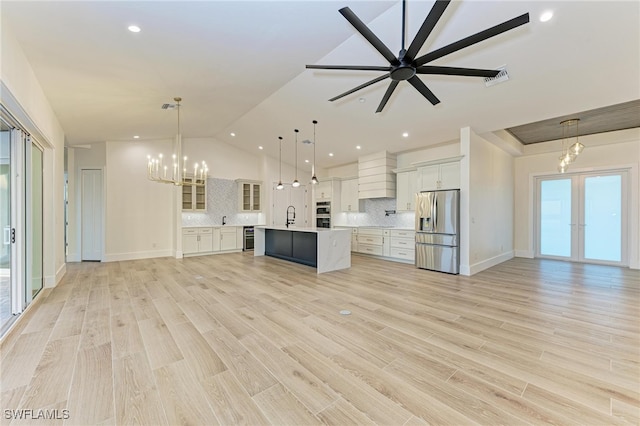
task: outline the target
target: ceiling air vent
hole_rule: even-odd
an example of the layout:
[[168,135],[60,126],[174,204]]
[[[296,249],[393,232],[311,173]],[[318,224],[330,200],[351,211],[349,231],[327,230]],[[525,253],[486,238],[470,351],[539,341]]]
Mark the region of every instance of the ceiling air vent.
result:
[[484,78],[485,86],[488,87],[492,86],[499,83],[509,80],[509,77],[508,72],[506,68],[506,65],[497,68],[501,71],[494,77],[488,77]]
[[176,104],[170,104],[166,103],[161,106],[161,109],[172,109],[176,108]]

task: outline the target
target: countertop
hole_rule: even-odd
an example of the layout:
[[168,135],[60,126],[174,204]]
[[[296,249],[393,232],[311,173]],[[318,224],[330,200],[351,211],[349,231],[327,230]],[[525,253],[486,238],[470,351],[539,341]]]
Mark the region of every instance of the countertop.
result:
[[382,226],[377,226],[357,225],[335,225],[334,228],[359,228],[380,229],[385,229],[400,230],[413,231],[416,230],[412,227],[404,227]]
[[301,227],[291,226],[287,228],[286,226],[274,226],[260,225],[255,228],[262,229],[268,229],[289,231],[296,232],[324,233],[330,232],[335,231],[333,232],[349,231],[345,229],[325,228],[307,227]]
[[252,226],[254,227],[263,226],[265,225],[244,224],[226,224],[224,225],[200,225],[182,226],[183,229],[196,228],[220,228],[239,227],[243,227]]

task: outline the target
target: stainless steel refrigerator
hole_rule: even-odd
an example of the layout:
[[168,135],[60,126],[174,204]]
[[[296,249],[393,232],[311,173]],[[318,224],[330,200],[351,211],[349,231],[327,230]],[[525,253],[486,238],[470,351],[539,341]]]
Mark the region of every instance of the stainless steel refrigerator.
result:
[[460,194],[459,190],[448,190],[444,191],[437,191],[421,192],[417,194],[416,207],[416,246],[415,257],[416,267],[454,274],[459,274],[459,206]]

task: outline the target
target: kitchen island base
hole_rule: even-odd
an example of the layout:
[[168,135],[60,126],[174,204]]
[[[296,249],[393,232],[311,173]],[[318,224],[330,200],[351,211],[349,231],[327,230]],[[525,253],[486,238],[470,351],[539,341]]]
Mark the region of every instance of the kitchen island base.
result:
[[350,250],[351,238],[350,231],[342,229],[310,228],[288,228],[275,226],[273,227],[256,227],[254,232],[255,238],[254,256],[261,256],[266,255],[314,267],[317,269],[317,274],[351,267],[351,254]]

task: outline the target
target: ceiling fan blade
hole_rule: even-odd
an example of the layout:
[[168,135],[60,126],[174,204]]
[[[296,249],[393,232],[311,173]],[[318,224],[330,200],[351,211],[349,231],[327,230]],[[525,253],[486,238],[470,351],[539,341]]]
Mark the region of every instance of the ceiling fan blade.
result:
[[422,81],[418,77],[414,75],[414,76],[407,80],[410,84],[414,87],[426,98],[434,105],[435,105],[441,102]]
[[333,101],[332,102],[357,91],[383,80],[387,78],[389,78],[390,74],[386,74],[384,75],[376,78],[365,83],[350,90],[328,100],[331,101]]
[[529,14],[526,13],[522,15],[470,36],[419,57],[414,62],[415,66],[420,66],[439,58],[490,38],[522,25],[529,22]]
[[381,101],[376,111],[376,113],[377,113],[381,112],[392,94],[397,86],[399,82],[400,81],[392,80]]
[[451,0],[437,0],[411,43],[404,56],[408,61],[412,61],[418,53],[421,48],[449,4]]
[[330,65],[306,65],[306,69],[315,69],[338,70],[351,70],[374,71],[390,71],[392,67],[388,66],[358,66],[360,65],[352,66]]
[[446,75],[462,76],[481,77],[495,77],[501,70],[480,69],[437,66],[421,66],[416,68],[416,73],[419,74]]
[[340,9],[339,11],[363,37],[391,63],[398,63],[398,59],[396,57],[384,43],[356,16],[348,6]]

